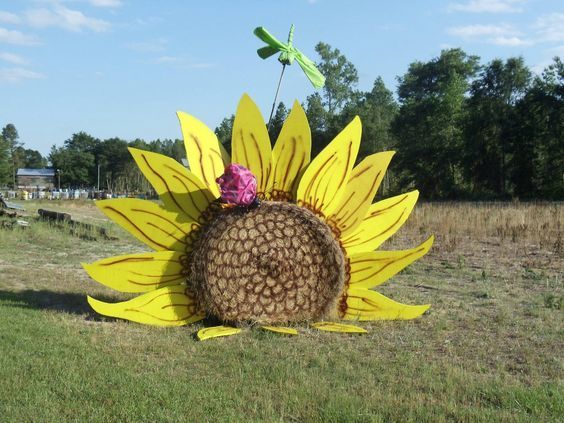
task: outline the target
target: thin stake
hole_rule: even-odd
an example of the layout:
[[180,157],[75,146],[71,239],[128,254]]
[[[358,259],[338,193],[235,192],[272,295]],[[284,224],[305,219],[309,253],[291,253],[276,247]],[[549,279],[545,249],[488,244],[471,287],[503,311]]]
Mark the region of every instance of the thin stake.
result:
[[278,95],[285,69],[286,65],[287,64],[283,64],[283,65],[276,92],[269,119],[267,127],[267,130],[270,131],[271,123]]

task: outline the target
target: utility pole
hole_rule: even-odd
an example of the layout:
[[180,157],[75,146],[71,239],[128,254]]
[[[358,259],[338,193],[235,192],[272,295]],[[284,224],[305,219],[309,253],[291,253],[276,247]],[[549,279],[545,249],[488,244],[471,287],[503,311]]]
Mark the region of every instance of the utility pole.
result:
[[98,164],[97,167],[97,192],[101,191],[100,190],[100,164]]

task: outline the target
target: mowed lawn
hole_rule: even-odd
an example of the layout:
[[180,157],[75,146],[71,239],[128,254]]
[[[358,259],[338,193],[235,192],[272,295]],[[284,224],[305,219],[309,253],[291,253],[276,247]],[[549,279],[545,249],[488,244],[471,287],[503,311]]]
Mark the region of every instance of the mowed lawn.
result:
[[[369,335],[350,335],[318,332],[301,324],[299,337],[282,336],[247,327],[241,335],[198,342],[194,333],[212,321],[181,328],[163,329],[103,318],[90,311],[85,299],[87,294],[109,301],[126,299],[89,279],[79,264],[113,255],[144,251],[145,247],[107,220],[88,202],[27,202],[29,228],[0,229],[0,422],[118,421],[193,421],[338,422],[409,421],[561,421],[564,414],[563,375],[564,341],[562,312],[564,255],[564,211],[560,204],[420,204],[402,230],[382,248],[399,249],[414,246],[435,233],[437,239],[430,253],[377,290],[395,299],[410,304],[432,303],[431,310],[418,320],[362,323]],[[33,218],[36,208],[66,211],[77,219],[108,228],[115,240],[92,240],[66,227],[54,227]]]

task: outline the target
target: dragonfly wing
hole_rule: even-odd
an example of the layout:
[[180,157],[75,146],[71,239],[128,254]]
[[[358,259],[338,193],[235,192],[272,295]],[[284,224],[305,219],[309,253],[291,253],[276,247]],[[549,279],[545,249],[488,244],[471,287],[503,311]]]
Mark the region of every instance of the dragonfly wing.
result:
[[258,27],[254,30],[254,34],[260,39],[270,46],[279,50],[284,48],[286,44],[284,44],[277,39],[264,28],[262,27]]
[[312,84],[316,88],[320,88],[324,86],[325,82],[325,78],[317,68],[315,65],[315,63],[308,58],[299,51],[295,51],[295,56],[296,60]]
[[257,50],[257,52],[260,58],[265,59],[277,53],[278,53],[279,49],[270,46],[266,46]]

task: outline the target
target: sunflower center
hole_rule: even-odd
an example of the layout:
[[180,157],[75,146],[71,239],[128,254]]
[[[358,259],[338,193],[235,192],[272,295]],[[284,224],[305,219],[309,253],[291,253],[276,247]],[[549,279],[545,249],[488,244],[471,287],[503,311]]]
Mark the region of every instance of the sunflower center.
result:
[[330,228],[311,212],[294,204],[264,201],[259,206],[252,208],[235,207],[222,210],[201,230],[200,236],[193,246],[188,274],[188,281],[201,308],[209,314],[227,322],[247,321],[269,323],[306,320],[324,317],[336,308],[337,300],[343,288],[345,276],[345,261],[343,253]]

